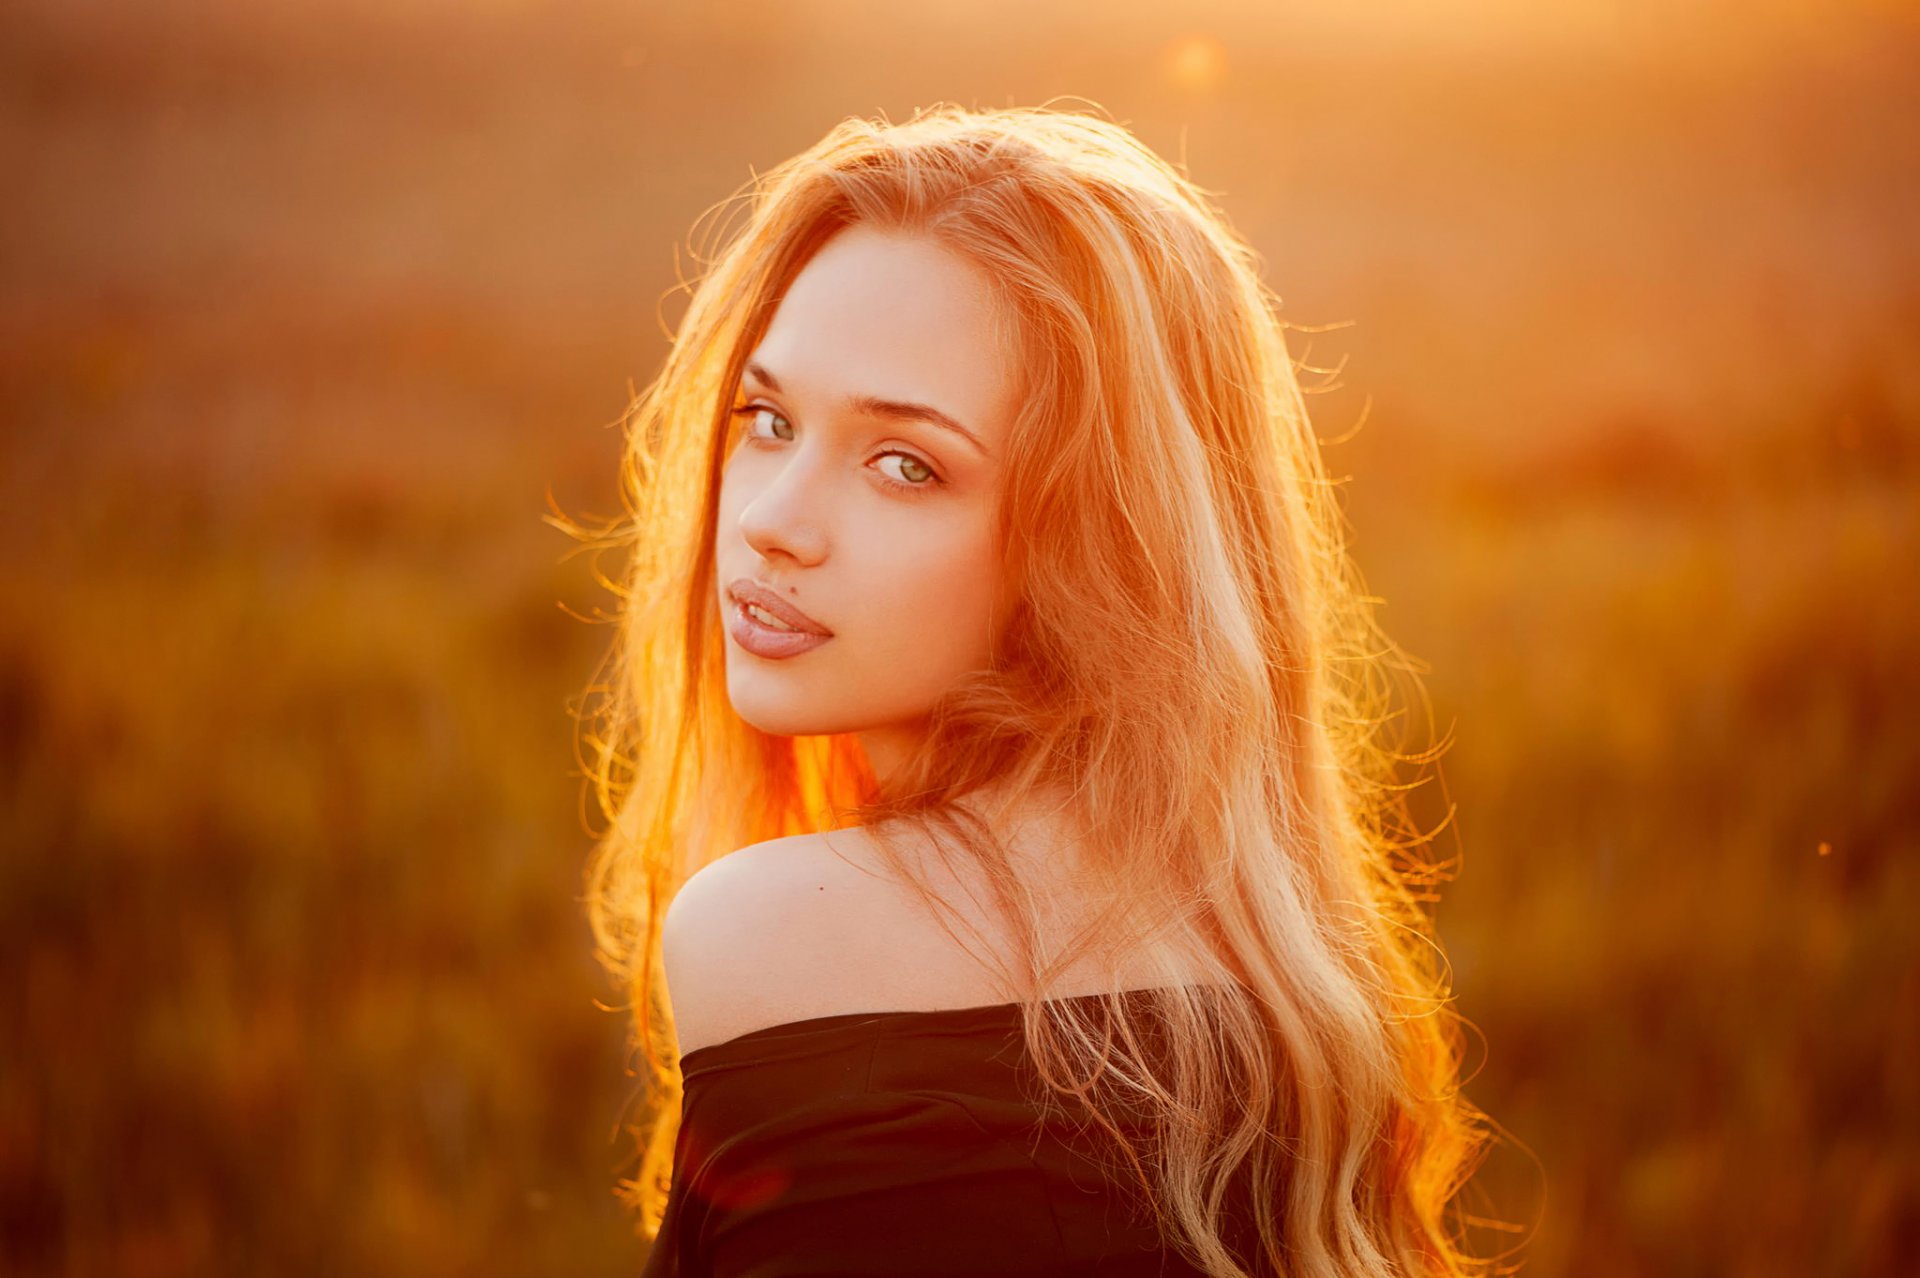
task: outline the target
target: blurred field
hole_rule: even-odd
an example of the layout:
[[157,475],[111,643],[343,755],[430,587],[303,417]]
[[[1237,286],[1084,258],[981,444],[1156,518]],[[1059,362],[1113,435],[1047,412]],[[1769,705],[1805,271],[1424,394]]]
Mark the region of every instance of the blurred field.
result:
[[576,517],[615,510],[616,414],[661,358],[675,250],[698,213],[847,114],[1082,95],[1191,168],[1262,251],[1312,365],[1343,370],[1312,401],[1350,497],[1359,560],[1456,744],[1417,802],[1463,870],[1439,907],[1462,1007],[1486,1042],[1468,1091],[1512,1136],[1483,1177],[1492,1213],[1522,1221],[1526,1273],[1545,1275],[1900,1274],[1920,1250],[1920,864],[1920,613],[1912,599],[1920,541],[1920,30],[1897,4],[1378,7],[1189,4],[1174,18],[1053,3],[725,5],[445,3],[249,6],[217,0],[115,12],[35,0],[0,18],[0,155],[8,181],[0,298],[5,574],[0,590],[0,1271],[43,1275],[634,1273],[643,1257],[610,1192],[632,1163],[618,1127],[632,1085],[576,900],[586,846],[568,714],[610,637],[587,562],[540,520],[548,489]]

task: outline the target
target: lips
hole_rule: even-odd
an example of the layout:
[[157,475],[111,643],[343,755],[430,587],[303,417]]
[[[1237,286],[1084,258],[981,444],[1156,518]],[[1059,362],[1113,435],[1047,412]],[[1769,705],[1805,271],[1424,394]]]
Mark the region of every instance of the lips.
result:
[[[739,579],[728,585],[727,592],[732,605],[728,610],[727,631],[737,645],[751,655],[772,660],[793,657],[829,642],[832,632],[797,608],[781,599],[770,590],[749,579]],[[796,627],[790,631],[763,623],[746,610],[749,603]]]
[[781,597],[772,590],[749,578],[739,578],[730,583],[727,589],[728,596],[740,604],[751,604],[771,614],[797,631],[821,637],[831,637],[832,631]]

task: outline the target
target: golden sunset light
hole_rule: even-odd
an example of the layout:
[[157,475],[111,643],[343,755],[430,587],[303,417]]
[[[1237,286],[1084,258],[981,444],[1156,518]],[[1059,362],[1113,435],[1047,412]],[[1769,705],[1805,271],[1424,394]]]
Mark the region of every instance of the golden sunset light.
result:
[[[1394,1160],[1416,1130],[1436,1153],[1392,1187],[1428,1203],[1450,1152],[1428,1015],[1461,1017],[1460,1094],[1491,1117],[1490,1150],[1458,1202],[1472,1245],[1524,1276],[1906,1274],[1920,1221],[1920,661],[1920,6],[1884,0],[1066,3],[833,0],[84,4],[20,0],[0,20],[9,252],[0,285],[6,465],[0,476],[0,811],[0,1273],[629,1275],[649,1262],[635,1189],[674,1153],[657,1120],[682,1111],[634,1044],[635,985],[608,974],[718,839],[818,836],[852,783],[909,785],[933,692],[989,675],[1048,698],[1040,776],[1080,776],[1178,882],[1138,921],[1223,946],[1246,987],[1320,998],[1325,1021],[1256,997],[1260,1033],[1399,1044],[1248,1076],[1243,1113],[1297,1114],[1295,1158]],[[940,104],[1074,111],[1121,127],[1218,210],[1199,222],[1148,172],[1004,143],[1033,202],[988,217],[997,134],[888,170],[909,223],[964,264],[888,244],[754,223],[770,175],[851,119],[901,124]],[[850,912],[821,927],[902,1011],[930,1010],[925,956]],[[753,978],[814,971],[751,944],[833,895],[810,884],[801,904],[714,928]],[[715,1204],[782,1209],[819,1186],[782,1163],[702,1183]],[[622,785],[668,797],[616,828],[658,859],[589,881]],[[835,1012],[809,974],[757,1007],[763,1028]],[[806,673],[838,651],[857,718],[806,701]],[[1430,939],[1356,889],[1392,878],[1432,915]],[[937,1104],[891,1131],[957,1143],[980,1135]],[[1283,962],[1282,907],[1299,909],[1325,965]],[[1398,761],[1378,783],[1336,749],[1371,732]],[[1346,938],[1355,918],[1405,942],[1392,964]],[[1376,1172],[1345,1217],[1392,1229]],[[995,683],[966,724],[1015,723]],[[878,200],[879,179],[851,162],[830,181]],[[1001,1203],[972,1242],[1020,1237]],[[1310,682],[1355,668],[1351,702]],[[757,1022],[710,1017],[715,1042]]]

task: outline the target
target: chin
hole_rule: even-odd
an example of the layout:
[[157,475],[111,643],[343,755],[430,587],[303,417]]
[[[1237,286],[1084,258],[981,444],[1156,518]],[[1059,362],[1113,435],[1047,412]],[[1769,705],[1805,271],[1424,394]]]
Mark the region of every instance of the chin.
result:
[[771,735],[788,736],[812,735],[833,730],[825,725],[827,717],[812,704],[813,697],[791,695],[791,690],[773,689],[763,686],[741,686],[761,683],[758,679],[738,680],[729,678],[729,703],[742,720],[758,730]]
[[876,701],[859,695],[872,690],[856,683],[852,689],[833,679],[805,676],[799,670],[746,668],[752,657],[730,654],[726,678],[728,700],[735,713],[746,723],[765,734],[780,736],[818,736],[855,734],[886,725],[918,721],[933,710],[934,693],[890,697]]

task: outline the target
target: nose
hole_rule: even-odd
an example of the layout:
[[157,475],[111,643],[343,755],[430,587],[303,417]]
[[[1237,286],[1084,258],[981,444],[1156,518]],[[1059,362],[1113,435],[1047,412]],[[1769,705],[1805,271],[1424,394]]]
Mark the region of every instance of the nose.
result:
[[770,474],[758,490],[748,497],[739,516],[739,528],[745,540],[761,556],[769,559],[784,556],[806,565],[818,563],[826,554],[827,542],[826,528],[818,513],[825,486],[817,477],[810,477],[811,466],[800,456],[790,456]]

